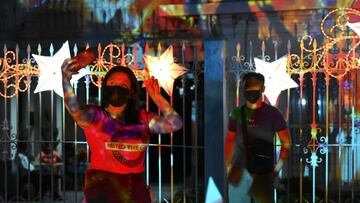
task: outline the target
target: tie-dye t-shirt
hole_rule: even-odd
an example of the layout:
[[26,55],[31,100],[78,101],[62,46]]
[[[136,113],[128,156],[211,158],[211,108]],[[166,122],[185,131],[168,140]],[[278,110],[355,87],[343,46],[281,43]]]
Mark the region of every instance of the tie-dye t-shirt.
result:
[[144,165],[146,150],[149,143],[149,138],[150,134],[149,123],[153,117],[154,113],[143,111],[145,110],[139,110],[139,123],[128,125],[123,124],[118,120],[112,118],[109,113],[96,106],[91,106],[88,108],[93,108],[95,112],[95,116],[93,118],[90,125],[84,129],[85,134],[91,153],[91,161],[89,169],[95,169],[123,174],[132,173],[140,173],[144,171]]

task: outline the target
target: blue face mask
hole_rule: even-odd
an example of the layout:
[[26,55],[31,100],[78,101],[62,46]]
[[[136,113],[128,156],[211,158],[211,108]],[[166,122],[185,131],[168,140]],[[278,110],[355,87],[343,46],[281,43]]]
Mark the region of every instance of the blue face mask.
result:
[[257,101],[260,97],[261,95],[260,90],[249,90],[244,92],[244,96],[246,100],[253,104],[257,102]]
[[103,99],[106,105],[105,106],[109,105],[110,104],[113,106],[119,107],[125,104],[127,101],[130,95],[130,90],[122,86],[104,86],[103,89]]

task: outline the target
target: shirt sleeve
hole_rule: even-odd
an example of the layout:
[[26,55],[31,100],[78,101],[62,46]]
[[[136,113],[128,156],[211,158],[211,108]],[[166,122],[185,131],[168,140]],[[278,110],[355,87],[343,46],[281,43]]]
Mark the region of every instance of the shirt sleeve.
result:
[[237,126],[238,118],[240,113],[240,109],[236,108],[237,109],[232,110],[229,115],[228,131],[229,130],[235,132],[237,131]]
[[276,115],[274,121],[274,131],[277,132],[281,131],[282,130],[287,128],[287,124],[279,110],[276,109],[275,114]]
[[83,108],[88,112],[89,112],[88,117],[89,115],[89,122],[93,124],[98,122],[103,119],[104,114],[103,116],[104,111],[100,109],[100,107],[93,105],[87,105]]
[[147,125],[148,127],[150,122],[156,114],[152,112],[149,112],[144,110],[140,110],[139,113],[140,115],[139,116],[143,123]]

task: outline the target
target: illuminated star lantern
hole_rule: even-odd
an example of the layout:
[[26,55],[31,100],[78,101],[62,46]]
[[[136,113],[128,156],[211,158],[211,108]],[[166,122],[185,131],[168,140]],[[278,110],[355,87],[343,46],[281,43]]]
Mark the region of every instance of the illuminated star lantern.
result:
[[61,97],[63,97],[62,76],[61,67],[65,59],[71,58],[70,57],[70,53],[68,41],[66,41],[61,48],[57,53],[51,57],[47,56],[43,56],[32,54],[35,60],[38,65],[40,71],[37,86],[34,92],[37,93],[39,92],[52,90]]
[[298,85],[295,81],[291,79],[290,75],[286,72],[287,58],[286,56],[283,57],[270,63],[257,58],[254,58],[254,60],[256,68],[256,72],[261,73],[265,78],[265,89],[264,93],[272,105],[275,105],[278,97],[280,95],[281,91],[292,88],[298,87]]
[[222,203],[223,201],[222,197],[212,177],[209,177],[207,189],[205,203]]
[[187,72],[187,69],[175,63],[174,62],[173,53],[173,49],[171,45],[163,54],[158,57],[150,56],[148,55],[144,55],[144,60],[146,64],[149,71],[149,75],[152,76],[158,80],[159,84],[167,93],[167,94],[171,96],[173,91],[173,84],[175,79]]
[[360,36],[360,22],[354,23],[349,23],[348,21],[347,26],[349,27],[358,35]]

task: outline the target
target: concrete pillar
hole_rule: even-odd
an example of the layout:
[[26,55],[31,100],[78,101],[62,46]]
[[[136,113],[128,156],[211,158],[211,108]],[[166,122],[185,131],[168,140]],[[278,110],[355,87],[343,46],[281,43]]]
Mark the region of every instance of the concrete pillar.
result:
[[209,177],[213,177],[215,183],[221,193],[221,194],[224,199],[226,193],[224,157],[224,146],[225,124],[227,119],[226,102],[225,95],[226,85],[224,81],[225,71],[225,41],[221,39],[214,39],[212,40],[206,40],[204,46],[205,51],[204,78],[204,142],[205,148],[204,152],[205,160],[205,193],[208,183]]

